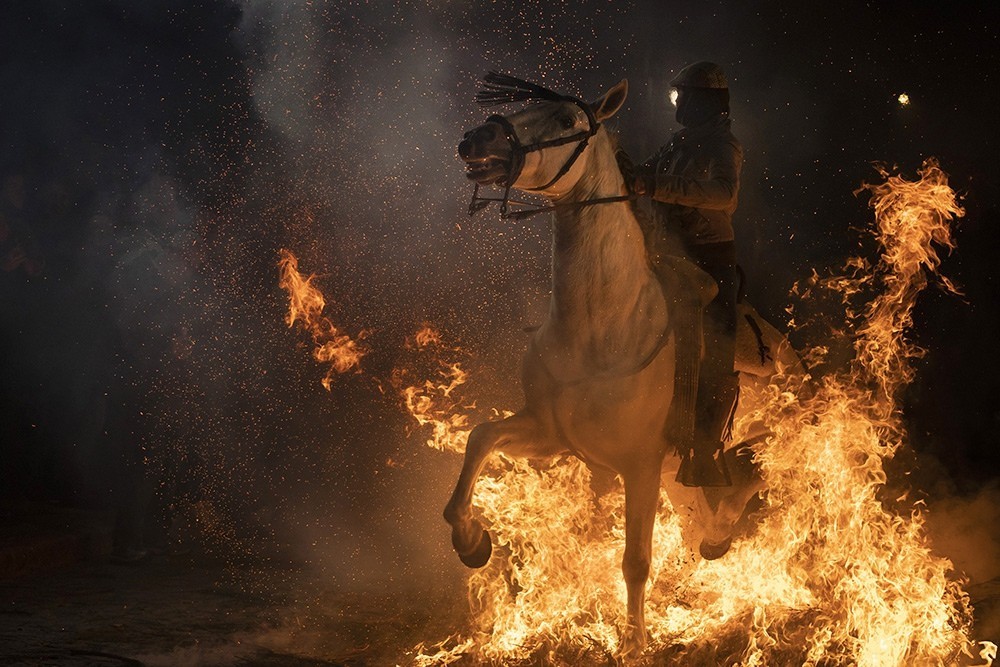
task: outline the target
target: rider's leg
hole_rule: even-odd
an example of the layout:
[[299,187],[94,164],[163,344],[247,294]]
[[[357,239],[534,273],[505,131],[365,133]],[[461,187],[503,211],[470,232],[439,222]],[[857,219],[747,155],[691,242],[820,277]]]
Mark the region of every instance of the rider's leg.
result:
[[722,453],[734,406],[738,395],[739,379],[734,369],[736,318],[737,274],[735,260],[735,248],[732,241],[694,246],[689,249],[698,265],[712,276],[719,288],[717,296],[706,308],[705,327],[705,353],[700,367],[695,420],[695,436],[691,448],[682,454],[682,461],[677,478],[680,483],[689,486],[729,486],[731,482]]

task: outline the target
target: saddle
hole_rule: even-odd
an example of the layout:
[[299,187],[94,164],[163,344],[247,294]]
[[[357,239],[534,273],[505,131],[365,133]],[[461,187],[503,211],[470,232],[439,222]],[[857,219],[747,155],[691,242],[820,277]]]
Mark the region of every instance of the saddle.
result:
[[[673,442],[690,442],[694,435],[700,364],[703,353],[703,320],[705,307],[715,296],[717,287],[713,279],[689,259],[672,255],[659,255],[651,266],[662,287],[671,317],[671,326],[676,342],[674,393],[666,428]],[[783,336],[761,318],[754,308],[743,300],[744,274],[739,270],[739,285],[737,301],[737,317],[735,370],[756,377],[769,377],[779,369],[775,357],[782,357],[781,348],[773,355],[773,342],[784,340]]]

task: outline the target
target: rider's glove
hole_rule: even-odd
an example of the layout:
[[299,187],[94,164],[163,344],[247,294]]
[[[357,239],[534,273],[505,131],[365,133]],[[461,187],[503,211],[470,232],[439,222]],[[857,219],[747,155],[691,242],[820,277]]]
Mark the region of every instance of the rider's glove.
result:
[[635,167],[631,189],[635,194],[642,195],[650,195],[656,190],[655,177],[655,167],[640,166]]

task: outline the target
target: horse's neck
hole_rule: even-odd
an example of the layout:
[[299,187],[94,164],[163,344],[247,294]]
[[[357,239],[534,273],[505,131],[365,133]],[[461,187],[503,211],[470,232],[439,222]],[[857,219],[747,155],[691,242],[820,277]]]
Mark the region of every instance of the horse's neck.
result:
[[[583,337],[617,347],[630,347],[643,344],[644,331],[634,331],[636,318],[646,318],[646,322],[659,323],[665,319],[665,308],[655,279],[648,267],[644,241],[638,222],[626,202],[558,209],[554,226],[553,261],[553,290],[550,318],[563,337]],[[610,141],[603,131],[594,137],[585,173],[571,190],[559,199],[559,203],[579,202],[597,198],[618,196],[624,192],[622,177],[616,163]]]

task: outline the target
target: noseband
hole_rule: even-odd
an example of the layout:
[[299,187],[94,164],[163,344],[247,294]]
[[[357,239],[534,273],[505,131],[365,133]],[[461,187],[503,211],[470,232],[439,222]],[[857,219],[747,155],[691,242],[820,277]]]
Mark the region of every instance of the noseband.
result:
[[586,149],[591,138],[596,135],[601,126],[589,105],[578,98],[560,94],[538,85],[507,75],[490,72],[485,78],[485,89],[477,94],[476,101],[483,106],[535,99],[550,101],[571,102],[584,111],[588,120],[588,128],[572,135],[526,144],[521,143],[511,122],[504,116],[496,114],[488,117],[486,123],[496,123],[502,128],[511,149],[511,163],[504,180],[504,195],[499,198],[479,197],[479,183],[476,183],[469,207],[470,216],[485,208],[490,202],[499,202],[501,216],[505,218],[521,219],[540,213],[562,207],[579,207],[616,201],[624,201],[635,197],[613,197],[513,211],[508,211],[511,190],[521,173],[528,153],[577,142],[575,150],[551,180],[543,186],[532,188],[519,188],[527,191],[540,192],[550,188],[566,175]]

